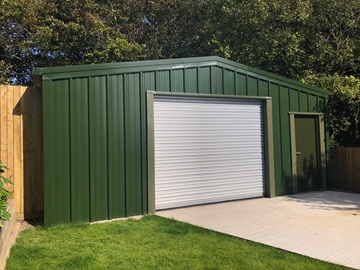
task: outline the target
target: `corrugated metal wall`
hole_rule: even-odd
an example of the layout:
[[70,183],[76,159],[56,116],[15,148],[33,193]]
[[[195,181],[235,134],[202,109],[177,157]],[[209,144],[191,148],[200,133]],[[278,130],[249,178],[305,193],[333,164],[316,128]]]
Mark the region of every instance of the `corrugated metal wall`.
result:
[[152,90],[166,92],[255,96],[271,96],[273,100],[273,117],[276,195],[291,194],[291,161],[289,112],[318,112],[324,103],[327,93],[302,84],[216,57],[204,58],[182,59],[102,65],[92,65],[89,69],[85,67],[37,69],[35,73],[43,76],[44,118],[45,184],[45,226],[65,222],[94,221],[147,213],[147,155],[146,90]]

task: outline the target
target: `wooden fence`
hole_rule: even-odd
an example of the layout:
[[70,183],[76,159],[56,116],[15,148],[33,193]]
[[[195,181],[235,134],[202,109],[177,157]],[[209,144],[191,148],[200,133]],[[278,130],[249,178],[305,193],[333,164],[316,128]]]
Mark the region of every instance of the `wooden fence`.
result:
[[43,217],[43,183],[44,179],[43,174],[43,133],[42,129],[43,125],[42,116],[42,98],[41,89],[37,88],[14,86],[0,86],[0,159],[9,169],[5,175],[15,184],[8,187],[13,193],[15,211],[17,219]]
[[331,149],[330,154],[330,161],[331,183],[331,189],[334,190],[350,191],[355,192],[360,192],[360,147],[336,147]]

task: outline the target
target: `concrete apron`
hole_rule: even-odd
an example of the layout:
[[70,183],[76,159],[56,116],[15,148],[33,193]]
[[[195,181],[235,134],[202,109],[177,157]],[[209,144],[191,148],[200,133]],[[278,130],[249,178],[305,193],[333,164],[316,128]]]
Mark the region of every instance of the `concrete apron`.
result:
[[277,197],[271,199],[263,198],[193,207],[162,211],[158,211],[156,214],[163,217],[175,219],[212,230],[257,242],[321,260],[354,268],[360,269],[360,194],[326,191],[300,194],[291,196]]

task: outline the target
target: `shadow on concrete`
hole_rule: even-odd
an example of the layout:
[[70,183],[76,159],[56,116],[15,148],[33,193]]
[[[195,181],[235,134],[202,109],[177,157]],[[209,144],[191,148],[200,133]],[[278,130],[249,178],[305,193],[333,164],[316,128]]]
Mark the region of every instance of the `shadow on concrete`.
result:
[[286,199],[292,201],[297,201],[301,203],[305,203],[308,208],[313,209],[329,210],[342,211],[359,211],[360,216],[360,194],[343,192],[331,191],[325,191],[323,192],[315,192],[303,193],[292,195],[285,196]]

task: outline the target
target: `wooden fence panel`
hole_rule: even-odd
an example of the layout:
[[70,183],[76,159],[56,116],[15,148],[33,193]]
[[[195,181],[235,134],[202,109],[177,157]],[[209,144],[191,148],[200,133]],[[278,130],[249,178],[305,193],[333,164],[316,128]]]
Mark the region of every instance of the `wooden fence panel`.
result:
[[335,147],[330,149],[330,161],[331,183],[331,190],[339,190],[356,192],[360,192],[360,148],[356,147]]
[[10,169],[6,172],[6,176],[15,184],[8,186],[9,190],[13,191],[14,205],[17,219],[43,217],[43,139],[42,102],[42,96],[41,89],[35,88],[16,86],[0,86],[0,160]]

